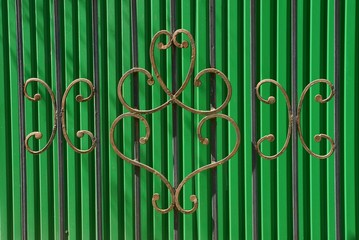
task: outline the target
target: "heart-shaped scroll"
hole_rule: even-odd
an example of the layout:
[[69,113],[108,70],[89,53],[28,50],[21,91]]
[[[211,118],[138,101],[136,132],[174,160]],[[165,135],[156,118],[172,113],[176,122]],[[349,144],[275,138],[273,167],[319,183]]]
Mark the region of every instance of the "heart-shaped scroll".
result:
[[[233,119],[226,115],[218,113],[229,104],[232,93],[231,85],[227,77],[220,71],[214,68],[208,68],[199,72],[194,79],[194,85],[198,88],[201,84],[200,78],[206,74],[211,74],[219,76],[224,82],[227,88],[227,95],[225,100],[218,108],[214,108],[207,110],[202,110],[193,108],[180,101],[178,98],[187,86],[193,73],[196,54],[196,50],[194,40],[191,34],[187,30],[178,29],[173,34],[165,30],[161,30],[155,34],[151,42],[149,55],[152,67],[157,80],[163,91],[168,95],[169,100],[154,108],[144,110],[131,107],[125,100],[123,96],[123,85],[125,80],[132,74],[144,74],[147,78],[148,85],[152,86],[155,82],[150,72],[142,68],[133,68],[126,72],[121,78],[118,84],[117,92],[119,100],[129,112],[118,116],[114,121],[110,129],[110,143],[117,155],[124,160],[138,167],[143,168],[159,177],[166,186],[170,192],[171,198],[170,204],[166,209],[159,208],[157,202],[160,198],[159,194],[155,193],[152,198],[153,207],[160,213],[167,213],[174,208],[183,213],[188,214],[195,212],[198,207],[198,200],[196,195],[191,195],[190,200],[193,204],[192,208],[187,210],[182,207],[179,201],[179,196],[182,189],[186,182],[201,172],[218,166],[224,163],[234,156],[238,150],[240,143],[240,131],[237,125]],[[218,161],[210,163],[195,170],[186,176],[180,183],[177,188],[174,188],[165,176],[153,168],[147,165],[125,156],[118,148],[114,140],[114,130],[121,119],[129,117],[136,118],[144,124],[146,131],[146,135],[139,140],[141,144],[145,144],[148,140],[150,136],[150,127],[147,121],[142,115],[149,114],[159,111],[171,104],[175,104],[192,113],[206,115],[199,123],[197,130],[197,134],[199,141],[203,144],[209,144],[209,139],[201,135],[201,130],[205,122],[211,119],[220,118],[228,121],[233,127],[237,136],[235,145],[229,155]],[[172,44],[178,48],[186,48],[191,47],[191,59],[189,69],[185,78],[180,88],[174,94],[169,90],[158,70],[154,55],[155,46],[159,37],[165,35],[170,39],[166,44],[161,42],[156,45],[159,50],[166,50],[172,46]],[[177,36],[182,33],[188,37],[189,42],[185,40],[181,44],[177,40]]]
[[[198,88],[201,84],[200,78],[206,74],[214,74],[220,77],[224,82],[227,88],[227,96],[223,103],[217,108],[206,110],[195,109],[180,101],[178,98],[182,93],[188,84],[193,74],[196,55],[196,50],[194,40],[191,34],[187,30],[179,29],[172,34],[166,30],[162,30],[156,33],[151,41],[149,54],[150,56],[150,61],[156,78],[164,92],[171,98],[161,105],[151,109],[146,110],[136,109],[130,106],[123,97],[123,85],[125,81],[131,74],[138,73],[144,74],[147,78],[148,85],[152,86],[155,82],[150,72],[142,68],[133,68],[126,72],[121,78],[118,84],[117,92],[119,99],[123,106],[131,112],[142,114],[150,114],[162,110],[170,104],[175,103],[181,107],[195,114],[202,114],[207,115],[220,112],[224,108],[227,106],[231,98],[232,90],[229,80],[222,72],[214,68],[208,68],[203,70],[196,75],[194,81],[194,85]],[[165,35],[171,40],[165,44],[161,42],[157,44],[158,50],[166,50],[174,44],[178,48],[187,48],[191,45],[191,59],[189,69],[183,82],[180,88],[173,94],[168,88],[159,72],[155,59],[154,54],[156,43],[159,37]],[[180,44],[176,39],[179,34],[184,34],[188,37],[189,41],[184,41]]]

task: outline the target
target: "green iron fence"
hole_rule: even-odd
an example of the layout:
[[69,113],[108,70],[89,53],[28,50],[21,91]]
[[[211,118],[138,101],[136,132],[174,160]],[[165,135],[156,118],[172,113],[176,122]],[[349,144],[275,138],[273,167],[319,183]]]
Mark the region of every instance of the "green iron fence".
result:
[[[305,0],[199,1],[179,0],[95,1],[0,0],[0,143],[2,154],[0,162],[0,239],[20,239],[25,236],[29,239],[193,239],[292,239],[356,239],[359,235],[359,185],[356,141],[358,102],[355,97],[358,60],[359,7],[356,0],[334,1]],[[177,29],[187,29],[194,39],[196,50],[193,76],[178,100],[196,109],[209,109],[210,105],[219,107],[225,100],[229,90],[219,76],[213,85],[213,73],[203,77],[201,87],[193,86],[194,77],[203,69],[214,67],[228,77],[232,91],[231,101],[220,113],[233,118],[241,132],[239,150],[228,162],[216,168],[216,172],[204,171],[187,182],[178,198],[185,210],[194,207],[188,196],[196,194],[199,208],[192,214],[179,214],[176,208],[166,214],[160,214],[152,205],[153,193],[160,193],[159,208],[166,208],[173,203],[168,188],[153,174],[142,169],[138,170],[118,156],[111,145],[111,126],[117,117],[128,111],[118,98],[118,83],[122,76],[134,66],[146,69],[154,76],[155,85],[149,87],[142,73],[124,82],[123,97],[140,109],[152,109],[170,99],[160,87],[151,65],[149,50],[152,37],[163,29],[173,32]],[[138,159],[164,175],[173,186],[198,168],[228,155],[236,143],[237,135],[230,122],[218,119],[215,129],[208,122],[203,125],[202,136],[209,137],[210,145],[204,145],[197,139],[197,126],[204,117],[172,104],[162,110],[145,116],[150,126],[151,134],[146,144],[138,144],[139,138],[146,135],[144,124],[130,119],[121,120],[113,132],[113,138],[119,150],[129,157]],[[180,85],[187,74],[191,61],[191,48],[181,49],[153,52],[158,68],[168,89],[177,88],[173,83]],[[331,89],[325,84],[313,85],[304,99],[300,116],[300,125],[304,141],[312,152],[324,155],[334,147],[324,139],[318,144],[313,137],[320,132],[335,140],[334,153],[329,157],[321,160],[307,152],[299,138],[295,110],[288,115],[287,102],[291,110],[298,105],[304,88],[317,79],[326,79],[333,85],[334,97],[323,105],[314,100],[317,93],[328,98]],[[262,159],[254,147],[257,141],[268,134],[276,136],[273,142],[263,141],[260,148],[264,155],[274,155],[286,147],[281,155],[272,160]],[[29,83],[25,91],[31,98],[38,92],[42,98],[32,101],[25,97],[21,85],[31,78],[39,78],[49,86],[49,91],[41,84]],[[255,94],[255,85],[264,79],[275,79],[274,84],[264,83],[258,92],[265,100],[272,95],[277,101],[269,105],[261,102]],[[43,133],[40,140],[30,137],[26,151],[24,137],[35,130]],[[42,149],[51,138],[52,131],[56,133],[48,148],[40,154],[31,154],[28,149]],[[86,134],[81,138],[75,134],[80,130],[87,130],[94,135],[93,142]],[[90,87],[85,82],[75,83],[66,96],[65,91],[78,78],[89,79]],[[93,93],[93,97],[86,102],[76,101],[76,95],[89,96]],[[294,129],[289,145],[285,143],[289,125]],[[89,153],[77,153],[76,149],[88,149],[94,147]],[[188,36],[180,34],[177,41],[189,40]],[[288,99],[276,85],[280,84]],[[63,137],[65,132],[73,146]],[[166,42],[168,38],[160,37],[159,41]],[[57,102],[54,108],[51,93]],[[22,119],[24,124],[23,138],[21,126]],[[22,43],[17,40],[21,31]]]

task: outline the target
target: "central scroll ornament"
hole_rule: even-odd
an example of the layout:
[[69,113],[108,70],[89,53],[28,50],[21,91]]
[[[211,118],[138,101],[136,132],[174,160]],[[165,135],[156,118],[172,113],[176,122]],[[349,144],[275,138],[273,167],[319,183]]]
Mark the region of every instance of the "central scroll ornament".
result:
[[[199,87],[201,84],[201,77],[206,74],[211,74],[219,76],[223,81],[227,88],[227,95],[223,103],[217,108],[213,108],[209,110],[202,110],[193,108],[180,101],[178,98],[184,90],[189,82],[192,76],[194,68],[196,54],[196,50],[194,40],[189,31],[182,29],[178,29],[173,33],[163,30],[156,33],[151,41],[149,54],[152,67],[157,80],[161,87],[170,99],[159,106],[152,109],[144,110],[131,107],[126,101],[123,96],[123,85],[126,79],[132,74],[136,74],[143,73],[147,78],[147,84],[151,86],[155,84],[154,78],[150,72],[142,68],[132,68],[123,75],[119,81],[117,91],[119,100],[129,112],[122,114],[115,119],[110,130],[110,141],[113,148],[118,156],[129,163],[141,168],[143,168],[160,178],[169,190],[171,198],[170,204],[167,208],[163,209],[158,206],[157,202],[160,198],[159,193],[154,193],[152,199],[152,205],[157,211],[164,214],[169,212],[175,208],[182,213],[189,214],[195,212],[198,207],[198,200],[196,195],[191,195],[190,200],[193,204],[192,208],[187,210],[182,207],[179,201],[179,195],[184,185],[192,178],[199,173],[209,169],[214,168],[226,162],[236,154],[240,144],[240,131],[237,125],[233,119],[226,115],[218,113],[227,106],[231,98],[232,92],[231,84],[226,76],[220,71],[214,68],[208,68],[201,71],[194,77],[194,86]],[[114,140],[114,129],[121,119],[129,117],[135,118],[139,120],[144,124],[146,131],[146,135],[138,140],[141,144],[145,144],[148,140],[150,136],[150,127],[144,115],[160,111],[171,104],[175,104],[194,114],[206,115],[199,123],[197,129],[197,135],[200,142],[207,145],[210,139],[202,136],[201,130],[205,122],[211,119],[220,118],[228,121],[233,127],[236,133],[236,143],[229,155],[215,162],[210,163],[195,170],[186,176],[180,183],[175,189],[164,175],[153,168],[145,164],[125,156],[118,148]],[[156,64],[154,55],[155,45],[160,36],[167,36],[169,40],[166,44],[159,42],[156,47],[160,50],[166,50],[173,45],[180,49],[191,47],[191,58],[189,70],[180,88],[174,94],[168,89],[159,72]],[[184,40],[181,44],[177,41],[177,37],[180,33],[187,36],[189,41]]]
[[[297,111],[297,118],[295,119],[297,127],[299,138],[305,150],[311,155],[316,158],[321,159],[325,159],[330,157],[333,153],[335,149],[335,144],[333,139],[329,135],[322,133],[314,135],[314,141],[319,142],[323,139],[328,140],[330,144],[330,148],[329,152],[323,155],[318,154],[313,152],[307,145],[304,140],[301,126],[300,122],[301,112],[303,105],[304,98],[311,87],[317,84],[326,84],[329,88],[330,92],[328,97],[324,98],[321,94],[317,94],[314,99],[317,102],[322,104],[326,103],[332,99],[335,93],[334,87],[329,80],[325,79],[318,79],[309,83],[304,89],[301,95],[298,106]],[[289,121],[287,134],[285,142],[281,150],[277,153],[273,155],[266,155],[260,150],[260,146],[262,142],[267,141],[272,142],[275,140],[275,136],[273,134],[269,134],[262,137],[257,141],[256,145],[256,149],[261,157],[268,160],[272,160],[277,158],[284,153],[288,146],[294,122],[292,113],[291,108],[291,104],[288,96],[284,88],[276,81],[272,79],[264,79],[257,84],[256,89],[256,94],[259,100],[264,103],[269,104],[273,104],[276,102],[276,98],[273,96],[269,96],[267,100],[261,96],[259,92],[260,87],[265,83],[269,83],[273,84],[280,89],[285,98],[286,103],[287,107],[288,117]]]

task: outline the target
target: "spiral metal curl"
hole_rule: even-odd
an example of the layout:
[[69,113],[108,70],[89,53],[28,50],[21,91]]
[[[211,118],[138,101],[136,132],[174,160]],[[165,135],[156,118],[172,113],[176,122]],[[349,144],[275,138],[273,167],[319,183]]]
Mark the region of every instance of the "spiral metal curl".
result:
[[308,147],[303,138],[302,131],[300,123],[300,116],[304,99],[306,94],[313,85],[323,83],[329,86],[330,92],[329,96],[328,97],[323,99],[323,97],[321,94],[317,94],[314,99],[319,103],[324,104],[322,103],[326,103],[331,99],[332,99],[335,93],[334,91],[334,87],[331,82],[325,79],[318,79],[314,81],[313,81],[306,86],[301,95],[297,111],[297,124],[299,137],[302,144],[305,150],[311,155],[319,159],[325,159],[331,156],[333,153],[335,149],[335,145],[334,141],[331,137],[326,134],[321,133],[314,136],[314,140],[319,143],[323,138],[328,140],[330,144],[330,148],[329,152],[323,155],[317,154],[315,153]]
[[263,141],[267,141],[272,142],[275,140],[275,136],[273,134],[269,134],[261,138],[257,141],[256,148],[260,156],[265,159],[272,160],[277,158],[284,153],[288,146],[290,140],[293,122],[293,118],[291,110],[291,106],[289,98],[286,92],[282,86],[276,81],[272,79],[264,79],[257,84],[256,89],[256,93],[257,97],[260,101],[265,103],[268,104],[273,104],[276,102],[276,98],[273,96],[269,96],[268,99],[264,99],[259,93],[259,89],[263,84],[267,83],[271,83],[278,87],[282,93],[284,95],[287,107],[288,117],[289,121],[287,134],[285,142],[281,150],[277,153],[273,155],[266,155],[260,151],[260,145]]
[[69,92],[74,85],[81,82],[85,83],[89,88],[91,92],[89,96],[88,97],[84,97],[80,94],[75,97],[77,98],[75,98],[77,102],[86,102],[92,99],[94,95],[94,87],[92,83],[87,79],[83,78],[79,78],[70,83],[70,84],[66,89],[62,98],[61,113],[62,131],[65,139],[69,145],[75,152],[80,153],[82,154],[91,152],[95,147],[96,145],[96,139],[93,134],[93,133],[87,130],[81,130],[77,131],[76,136],[81,139],[85,135],[89,136],[92,142],[90,147],[87,149],[80,149],[73,145],[67,133],[66,122],[66,99],[69,93]]
[[156,170],[149,166],[126,156],[118,149],[116,144],[114,140],[114,131],[116,127],[120,120],[127,117],[131,117],[139,119],[145,126],[146,134],[145,136],[139,139],[140,144],[146,144],[150,136],[150,127],[146,119],[142,116],[138,114],[134,113],[124,113],[117,117],[112,124],[110,130],[110,142],[116,154],[121,158],[132,165],[137,166],[143,168],[152,173],[161,179],[161,180],[166,186],[169,190],[171,195],[172,200],[170,205],[167,209],[162,209],[158,207],[157,202],[160,198],[160,194],[156,193],[153,195],[152,200],[153,207],[159,212],[163,214],[167,213],[173,209],[174,205],[174,190],[169,182],[166,177]]
[[25,81],[23,92],[24,90],[24,96],[31,101],[36,102],[40,100],[41,99],[41,95],[40,93],[36,93],[33,97],[30,96],[27,91],[27,87],[31,82],[35,82],[40,84],[44,86],[49,94],[50,95],[54,113],[54,125],[52,129],[51,135],[49,139],[43,148],[39,150],[34,150],[30,148],[29,143],[29,139],[33,137],[38,140],[42,138],[43,134],[39,131],[35,131],[28,134],[25,139],[25,148],[31,153],[36,155],[40,154],[49,148],[49,147],[52,143],[56,134],[57,124],[57,118],[58,118],[56,110],[56,102],[55,97],[53,92],[46,82],[38,78],[31,78]]
[[199,140],[202,144],[209,145],[209,139],[202,136],[201,131],[203,126],[205,122],[211,119],[217,118],[221,118],[226,120],[231,123],[235,131],[236,135],[236,141],[235,145],[232,150],[227,156],[220,160],[211,163],[197,169],[186,176],[181,182],[178,186],[175,193],[175,200],[176,208],[181,212],[186,214],[190,214],[196,211],[198,207],[198,200],[196,195],[191,195],[190,200],[193,204],[192,208],[188,210],[183,209],[179,201],[179,195],[184,185],[192,178],[199,173],[209,169],[214,168],[225,163],[236,154],[240,145],[240,131],[238,126],[233,119],[226,115],[222,114],[213,114],[204,117],[200,122],[197,128],[197,135]]

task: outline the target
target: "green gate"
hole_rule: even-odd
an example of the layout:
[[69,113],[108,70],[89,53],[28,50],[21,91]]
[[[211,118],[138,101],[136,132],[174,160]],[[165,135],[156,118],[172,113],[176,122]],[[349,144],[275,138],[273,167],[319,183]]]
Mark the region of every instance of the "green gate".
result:
[[[359,103],[354,96],[359,78],[359,6],[356,0],[246,0],[196,0],[104,0],[80,1],[63,0],[0,0],[0,148],[3,155],[0,160],[0,239],[293,239],[356,239],[359,235],[359,172],[356,142]],[[186,86],[186,76],[192,71]]]

